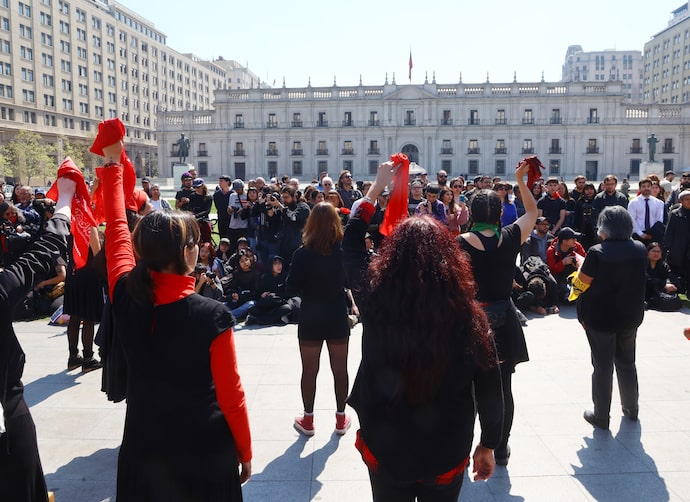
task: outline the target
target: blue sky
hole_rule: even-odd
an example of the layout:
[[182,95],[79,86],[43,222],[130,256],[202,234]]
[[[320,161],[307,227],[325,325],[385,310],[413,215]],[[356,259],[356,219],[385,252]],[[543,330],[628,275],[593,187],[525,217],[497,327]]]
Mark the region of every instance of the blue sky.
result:
[[286,1],[152,0],[141,2],[126,0],[121,3],[146,18],[167,35],[168,45],[179,52],[190,52],[205,59],[222,57],[246,64],[263,80],[281,87],[284,76],[287,87],[304,87],[310,77],[312,86],[331,86],[336,77],[338,85],[358,85],[360,77],[365,85],[382,85],[388,72],[389,82],[395,73],[397,84],[408,83],[408,62],[411,49],[413,61],[412,84],[422,84],[427,73],[430,81],[435,70],[437,83],[456,84],[461,74],[465,83],[485,82],[488,74],[491,82],[512,82],[514,70],[520,82],[540,81],[543,73],[547,81],[558,81],[568,45],[581,45],[585,51],[612,49],[641,51],[645,42],[668,25],[672,11],[684,3],[680,0],[584,0],[569,2],[551,0],[495,1],[444,1],[432,3],[408,0],[389,1],[353,0],[342,2],[297,0]]

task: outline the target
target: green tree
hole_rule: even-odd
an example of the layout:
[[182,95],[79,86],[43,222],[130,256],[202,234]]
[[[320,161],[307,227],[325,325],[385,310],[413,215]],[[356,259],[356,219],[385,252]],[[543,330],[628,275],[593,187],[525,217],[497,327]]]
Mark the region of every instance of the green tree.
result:
[[41,143],[41,135],[27,130],[22,130],[8,143],[7,148],[9,155],[10,163],[9,170],[13,176],[27,179],[27,184],[31,185],[31,179],[37,177],[42,179],[44,184],[47,183],[48,178],[54,177],[56,169],[51,153],[51,147],[45,145]]
[[8,150],[4,145],[0,145],[0,179],[4,179],[6,175],[7,176],[11,175],[10,168],[11,164],[10,162],[10,158]]

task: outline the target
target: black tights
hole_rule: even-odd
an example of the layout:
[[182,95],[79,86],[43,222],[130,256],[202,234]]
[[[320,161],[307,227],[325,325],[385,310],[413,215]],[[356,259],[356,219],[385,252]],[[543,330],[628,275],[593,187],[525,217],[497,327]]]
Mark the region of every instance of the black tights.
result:
[[79,332],[80,324],[82,327],[82,335],[83,357],[87,359],[93,357],[94,326],[96,322],[85,320],[75,315],[71,315],[67,328],[68,347],[70,356],[76,356],[78,353],[78,346]]
[[512,392],[512,376],[514,372],[514,365],[507,363],[500,364],[504,401],[504,414],[502,440],[500,444],[496,450],[501,453],[506,452],[514,415],[514,402]]

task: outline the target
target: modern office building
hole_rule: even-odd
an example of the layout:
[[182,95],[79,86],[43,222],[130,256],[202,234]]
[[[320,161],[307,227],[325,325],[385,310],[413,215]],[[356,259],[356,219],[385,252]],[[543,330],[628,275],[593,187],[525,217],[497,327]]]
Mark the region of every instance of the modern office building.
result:
[[215,90],[214,111],[169,111],[158,115],[159,156],[164,175],[172,176],[177,154],[175,144],[183,132],[192,141],[192,159],[202,176],[213,178],[222,173],[245,179],[286,174],[308,182],[323,169],[337,175],[341,169],[351,170],[357,179],[373,178],[378,164],[396,152],[403,152],[431,172],[442,169],[454,174],[493,174],[510,178],[518,159],[536,153],[547,166],[546,175],[562,176],[567,180],[580,173],[595,181],[610,173],[637,176],[641,163],[649,159],[647,139],[653,132],[660,141],[655,159],[669,169],[690,165],[690,132],[685,124],[690,123],[690,108],[686,106],[636,105],[626,103],[622,80],[586,81],[564,82],[396,85],[395,81],[378,86],[280,88],[276,89]]
[[223,87],[230,89],[245,89],[257,87],[269,87],[265,82],[261,82],[258,76],[254,73],[246,66],[242,66],[239,62],[232,60],[227,60],[221,57],[212,61],[215,65],[225,70],[226,80]]
[[643,56],[643,103],[675,104],[686,103],[690,100],[690,20],[688,4],[687,2],[672,12],[672,17],[666,28],[653,36],[651,40],[644,45]]
[[214,90],[225,85],[226,71],[222,66],[177,52],[166,45],[166,36],[149,21],[114,1],[106,0],[0,0],[0,142],[7,142],[20,130],[27,129],[39,133],[51,143],[62,137],[90,140],[96,135],[98,122],[118,116],[127,127],[126,145],[130,156],[141,173],[147,170],[157,154],[156,113],[161,111],[194,110],[212,109]]
[[564,63],[562,67],[562,82],[599,82],[620,81],[627,103],[639,103],[642,95],[642,52],[638,50],[630,50],[624,51],[620,50],[584,51],[580,45],[573,45],[568,47]]

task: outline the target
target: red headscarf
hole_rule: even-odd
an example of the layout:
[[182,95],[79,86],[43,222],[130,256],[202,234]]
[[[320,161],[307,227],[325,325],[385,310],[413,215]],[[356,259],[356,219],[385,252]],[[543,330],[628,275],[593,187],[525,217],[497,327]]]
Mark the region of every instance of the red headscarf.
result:
[[408,194],[409,166],[410,162],[407,156],[402,153],[396,153],[389,158],[396,165],[401,165],[394,176],[394,188],[385,212],[384,220],[380,226],[379,231],[384,236],[390,235],[397,224],[408,216]]
[[[91,210],[91,200],[88,188],[81,172],[70,157],[66,157],[60,166],[57,173],[57,178],[64,177],[73,180],[76,184],[76,191],[71,206],[71,232],[73,236],[73,249],[72,253],[76,270],[82,268],[86,263],[88,259],[88,251],[91,228],[97,225]],[[57,183],[54,183],[46,195],[46,197],[57,201],[59,196]]]

